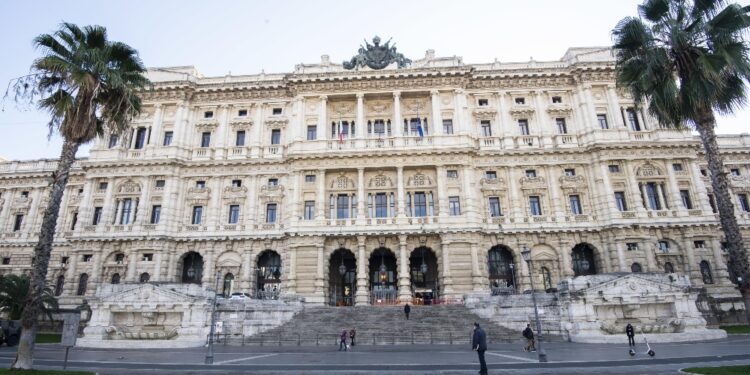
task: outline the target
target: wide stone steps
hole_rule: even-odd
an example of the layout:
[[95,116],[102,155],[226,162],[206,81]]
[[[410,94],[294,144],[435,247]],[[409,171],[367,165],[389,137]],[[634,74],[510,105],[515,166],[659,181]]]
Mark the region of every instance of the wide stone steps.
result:
[[437,305],[435,306],[412,306],[410,320],[406,320],[402,306],[322,307],[307,307],[284,325],[250,337],[228,335],[219,337],[219,344],[276,346],[299,345],[337,345],[342,330],[356,329],[356,344],[361,345],[436,344],[470,344],[473,325],[476,321],[485,329],[489,342],[521,341],[520,332],[515,332],[497,325],[479,317],[462,305]]

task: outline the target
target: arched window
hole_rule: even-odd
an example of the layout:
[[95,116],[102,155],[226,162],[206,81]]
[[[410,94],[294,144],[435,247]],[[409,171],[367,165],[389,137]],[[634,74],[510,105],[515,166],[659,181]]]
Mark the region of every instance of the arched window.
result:
[[642,268],[640,264],[636,262],[631,265],[631,271],[634,273],[640,273],[642,272]]
[[147,273],[142,273],[139,279],[141,283],[147,283],[149,281],[150,277],[151,276]]
[[701,261],[700,266],[700,270],[702,277],[703,283],[706,284],[713,284],[713,279],[711,271],[709,262],[704,260],[705,261]]
[[228,296],[232,294],[234,281],[234,277],[232,273],[227,273],[224,278],[223,288],[222,293],[224,296]]
[[665,274],[666,273],[674,273],[674,267],[672,263],[670,262],[666,262],[664,265]]
[[88,275],[85,273],[80,275],[78,287],[76,295],[81,296],[85,295],[87,289]]
[[515,282],[514,261],[512,252],[507,247],[500,245],[493,247],[488,253],[488,263],[490,284],[491,288],[506,288],[515,286]]
[[276,293],[280,288],[281,268],[281,258],[279,254],[271,250],[265,250],[259,257],[257,263],[257,289],[260,291]]
[[184,257],[182,263],[182,275],[181,279],[182,283],[193,283],[200,284],[201,282],[203,271],[203,259],[201,255],[196,252],[188,252]]
[[64,281],[64,275],[61,275],[57,277],[55,288],[55,296],[59,296],[61,295],[63,291]]
[[594,254],[594,249],[589,244],[577,244],[572,251],[572,263],[575,276],[592,275],[597,274]]
[[545,290],[548,290],[553,288],[553,286],[551,274],[548,268],[544,267],[541,268],[541,273],[543,278],[543,282]]
[[115,273],[114,275],[113,273],[111,280],[111,284],[119,284],[120,282],[120,277],[119,273]]

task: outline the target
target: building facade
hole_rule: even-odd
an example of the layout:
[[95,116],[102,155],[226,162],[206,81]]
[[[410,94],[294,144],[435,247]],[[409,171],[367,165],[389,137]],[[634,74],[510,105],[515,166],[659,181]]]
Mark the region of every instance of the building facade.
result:
[[[178,282],[212,285],[219,277],[224,293],[247,293],[256,298],[301,297],[310,303],[342,305],[457,299],[469,293],[513,293],[530,289],[529,271],[537,289],[553,290],[559,281],[573,276],[617,272],[682,273],[726,309],[743,307],[728,274],[721,233],[700,144],[690,132],[663,129],[643,110],[635,107],[629,95],[615,87],[613,56],[608,48],[572,48],[557,62],[466,64],[459,57],[439,58],[431,51],[405,68],[346,70],[324,56],[319,64],[299,64],[292,73],[204,77],[191,67],[149,69],[154,87],[142,93],[144,110],[126,134],[99,139],[74,168],[64,196],[49,273],[50,284],[64,304],[77,304],[103,283]],[[48,176],[57,164],[54,160],[0,162],[0,272],[28,272],[48,193]],[[735,194],[737,217],[750,243],[750,135],[720,137]],[[531,251],[534,269],[530,271],[519,255],[525,247]]]

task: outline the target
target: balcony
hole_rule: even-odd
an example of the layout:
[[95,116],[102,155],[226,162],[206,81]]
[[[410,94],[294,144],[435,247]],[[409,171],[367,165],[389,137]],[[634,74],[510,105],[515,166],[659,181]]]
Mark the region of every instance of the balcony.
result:
[[554,144],[554,147],[562,148],[569,147],[578,147],[579,145],[577,136],[572,134],[559,134],[554,136],[553,140]]

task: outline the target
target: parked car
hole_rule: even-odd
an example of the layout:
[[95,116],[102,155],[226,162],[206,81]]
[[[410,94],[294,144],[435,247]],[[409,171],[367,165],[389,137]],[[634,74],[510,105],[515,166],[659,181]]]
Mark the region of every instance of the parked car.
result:
[[236,292],[237,293],[232,293],[232,294],[229,299],[232,300],[238,300],[250,298],[250,296],[248,293],[244,293]]

